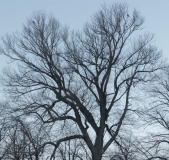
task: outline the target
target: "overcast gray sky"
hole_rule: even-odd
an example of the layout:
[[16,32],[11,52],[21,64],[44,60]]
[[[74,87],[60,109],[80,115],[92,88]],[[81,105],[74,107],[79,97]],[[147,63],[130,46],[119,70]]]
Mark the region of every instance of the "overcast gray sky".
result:
[[[26,17],[29,17],[35,11],[42,10],[47,13],[51,13],[58,19],[59,19],[62,24],[67,24],[72,29],[78,29],[82,28],[82,27],[85,22],[90,20],[90,16],[101,8],[101,5],[105,4],[109,5],[115,2],[127,2],[131,9],[135,8],[141,12],[141,15],[145,17],[145,31],[149,31],[155,34],[155,42],[159,49],[163,50],[164,55],[169,58],[169,49],[168,45],[169,41],[169,0],[26,0],[0,0],[0,35],[2,36],[6,33],[12,33],[16,31],[20,31],[22,27],[22,24],[26,21]],[[6,61],[2,55],[0,55],[0,71],[7,64]]]

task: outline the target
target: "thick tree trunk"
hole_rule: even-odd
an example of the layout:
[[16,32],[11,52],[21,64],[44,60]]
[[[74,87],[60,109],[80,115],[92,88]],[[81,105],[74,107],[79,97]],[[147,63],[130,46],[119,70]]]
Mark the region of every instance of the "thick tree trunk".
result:
[[102,160],[102,155],[101,151],[95,150],[96,151],[92,152],[92,160]]
[[97,136],[95,142],[94,147],[92,151],[92,160],[102,160],[102,151],[103,143],[103,139],[104,135],[103,137],[104,131],[104,124],[102,125],[103,127],[99,127],[99,129],[97,133]]
[[92,160],[102,160],[102,155],[98,154],[99,153],[94,153],[92,156]]

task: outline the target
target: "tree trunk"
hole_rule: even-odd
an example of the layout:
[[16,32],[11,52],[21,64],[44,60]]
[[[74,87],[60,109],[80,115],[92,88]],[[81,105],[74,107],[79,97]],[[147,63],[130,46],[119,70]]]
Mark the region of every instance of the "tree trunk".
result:
[[92,160],[102,160],[102,154],[98,153],[99,152],[95,152],[93,153],[92,154]]
[[93,155],[92,158],[92,160],[101,160],[102,158],[102,156],[98,155]]

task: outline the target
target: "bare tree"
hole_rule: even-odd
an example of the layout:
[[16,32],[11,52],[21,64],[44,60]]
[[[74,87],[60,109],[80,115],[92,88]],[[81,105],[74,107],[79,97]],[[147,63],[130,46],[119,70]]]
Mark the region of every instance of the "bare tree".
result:
[[127,4],[113,4],[112,6],[104,7],[94,15],[91,22],[86,24],[82,32],[70,32],[67,27],[62,27],[58,21],[52,16],[47,16],[42,13],[35,14],[32,18],[28,19],[27,24],[24,25],[22,32],[13,35],[8,35],[3,38],[3,47],[1,47],[1,53],[5,55],[18,64],[18,69],[8,69],[4,70],[4,77],[2,81],[9,96],[12,110],[20,116],[24,115],[28,117],[32,116],[36,123],[48,124],[51,128],[51,133],[53,136],[50,141],[44,142],[39,148],[53,147],[50,159],[54,159],[58,147],[64,142],[78,139],[84,141],[91,153],[92,160],[101,160],[108,149],[113,146],[119,136],[126,131],[129,126],[134,124],[133,119],[138,118],[139,106],[134,104],[138,103],[136,98],[142,91],[140,86],[146,87],[147,82],[151,81],[154,73],[162,67],[160,60],[161,54],[152,43],[153,35],[147,34],[139,35],[139,30],[141,30],[144,20],[136,10],[129,14]]
[[2,130],[3,139],[1,141],[1,148],[3,148],[0,153],[0,159],[6,159],[23,160],[27,159],[34,160],[38,160],[43,157],[42,156],[44,151],[43,149],[39,150],[41,143],[43,143],[48,137],[47,130],[44,129],[44,127],[33,128],[34,125],[32,123],[31,125],[27,123],[20,119],[12,118],[12,121],[10,121],[6,122]]
[[86,144],[82,141],[77,139],[72,141],[67,141],[61,144],[58,149],[56,153],[55,159],[56,157],[56,159],[67,160],[92,160],[91,157],[91,156],[90,152],[86,146]]
[[147,117],[146,122],[150,125],[151,129],[150,135],[148,140],[147,141],[147,145],[151,155],[149,155],[149,159],[156,159],[157,156],[157,158],[166,160],[169,159],[169,154],[168,156],[169,148],[169,140],[168,142],[169,134],[169,117],[168,119],[169,113],[169,80],[168,82],[169,76],[169,68],[167,67],[160,72],[160,74],[157,74],[154,80],[154,83],[152,83],[150,89],[149,88],[150,98],[153,98],[150,102],[151,107],[147,112]]

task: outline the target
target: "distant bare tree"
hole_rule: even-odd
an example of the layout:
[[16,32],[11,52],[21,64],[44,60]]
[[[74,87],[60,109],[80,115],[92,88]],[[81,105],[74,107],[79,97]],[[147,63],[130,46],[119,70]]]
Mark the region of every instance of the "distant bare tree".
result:
[[148,159],[156,159],[157,156],[159,159],[163,159],[165,160],[169,159],[169,154],[168,156],[169,148],[169,100],[169,68],[167,67],[160,72],[160,74],[157,74],[154,80],[154,83],[151,84],[151,88],[149,89],[150,93],[150,98],[152,98],[151,104],[151,110],[150,108],[147,112],[147,121],[152,128],[153,131],[151,132],[150,133],[149,140],[147,140],[147,144],[149,151],[152,151],[152,154],[148,157],[151,157]]
[[146,147],[142,145],[142,139],[137,138],[139,137],[134,136],[132,132],[131,131],[124,133],[125,135],[118,137],[120,136],[118,136],[114,143],[114,148],[110,148],[108,153],[105,156],[104,154],[105,160],[147,160]]
[[2,130],[3,137],[4,137],[1,144],[1,148],[3,148],[0,153],[1,156],[0,159],[5,160],[11,159],[16,160],[23,160],[27,159],[34,160],[38,160],[41,158],[44,151],[43,149],[39,150],[40,147],[42,142],[44,142],[44,140],[47,140],[47,134],[43,127],[38,129],[32,129],[33,125],[31,123],[31,126],[23,121],[19,119],[13,119],[13,121],[10,121],[4,125],[4,127]]
[[86,148],[86,144],[82,141],[80,141],[76,139],[76,140],[71,141],[67,141],[67,142],[61,144],[58,149],[56,153],[57,156],[56,157],[55,155],[56,159],[65,160],[92,160],[91,158],[91,154],[87,147]]
[[19,116],[33,117],[36,123],[48,124],[51,127],[50,134],[54,136],[48,141],[44,142],[39,149],[51,147],[50,160],[54,159],[58,148],[63,142],[70,141],[77,139],[85,143],[91,153],[92,160],[101,160],[109,148],[113,147],[118,137],[124,133],[130,125],[134,125],[134,119],[138,117],[139,106],[136,98],[142,91],[140,86],[147,87],[148,82],[152,80],[153,74],[163,67],[160,60],[161,54],[152,43],[153,36],[150,34],[139,35],[137,31],[141,30],[144,20],[136,10],[129,14],[127,4],[113,4],[112,6],[104,7],[94,15],[91,22],[86,24],[82,32],[70,32],[66,27],[62,27],[54,17],[39,13],[30,18],[24,26],[22,32],[12,35],[8,35],[3,38],[3,47],[1,47],[1,53],[5,55],[10,59],[18,64],[18,68],[4,70],[4,75],[2,82],[9,96],[8,101],[10,101],[12,111]]

